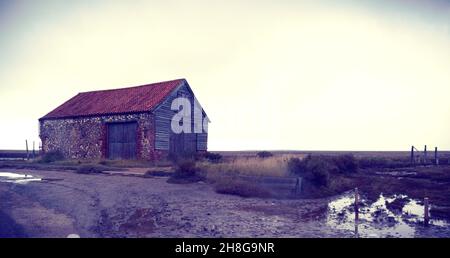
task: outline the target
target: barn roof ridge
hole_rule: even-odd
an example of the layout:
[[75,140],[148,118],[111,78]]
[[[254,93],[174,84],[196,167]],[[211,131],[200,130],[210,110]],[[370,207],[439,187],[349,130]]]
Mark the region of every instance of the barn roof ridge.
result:
[[69,99],[38,120],[51,119],[61,119],[66,118],[95,116],[132,113],[149,112],[167,98],[170,93],[182,84],[187,83],[186,79],[182,78],[173,80],[159,82],[122,88],[81,92]]
[[116,91],[125,90],[142,87],[155,86],[155,85],[167,83],[179,81],[181,82],[187,80],[184,78],[178,78],[180,79],[175,79],[171,80],[156,82],[147,84],[132,86],[130,86],[119,88],[105,89],[88,91],[78,92],[78,94],[91,93],[97,92]]

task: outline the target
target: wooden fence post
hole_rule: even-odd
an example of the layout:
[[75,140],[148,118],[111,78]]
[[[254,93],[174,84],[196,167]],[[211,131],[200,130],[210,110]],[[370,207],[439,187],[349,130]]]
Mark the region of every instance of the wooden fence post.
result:
[[354,207],[355,211],[355,237],[359,237],[358,227],[359,221],[359,207],[358,209],[359,203],[359,197],[358,188],[355,188],[354,199],[355,197],[355,203]]
[[295,194],[300,194],[302,191],[302,179],[301,177],[297,177],[296,180],[295,190]]
[[355,208],[354,206],[355,210],[355,222],[357,222],[359,218],[359,207],[358,209],[359,203],[359,197],[358,188],[355,188]]
[[28,142],[26,139],[26,148],[27,160],[29,160],[29,153],[28,146]]
[[424,162],[426,165],[428,160],[427,159],[427,145],[425,145],[424,148]]
[[411,164],[414,164],[415,160],[414,162],[414,146],[412,146],[411,149]]
[[426,196],[424,199],[424,224],[427,226],[429,223],[429,200]]
[[32,154],[34,160],[35,157],[35,141],[33,141],[33,149]]
[[435,147],[435,155],[434,153],[435,158],[434,156],[435,161],[435,165],[439,165],[438,153],[438,149],[439,148]]

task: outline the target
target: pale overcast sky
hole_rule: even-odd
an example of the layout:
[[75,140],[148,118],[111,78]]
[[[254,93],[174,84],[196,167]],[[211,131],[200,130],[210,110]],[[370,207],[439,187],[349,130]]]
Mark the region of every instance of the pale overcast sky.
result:
[[302,150],[408,150],[410,145],[450,148],[450,1],[296,1],[290,0],[262,1],[80,1],[0,0],[0,149],[24,149],[25,139],[38,141],[38,119],[79,92],[137,85],[186,77],[211,120],[208,147],[212,150],[283,149]]

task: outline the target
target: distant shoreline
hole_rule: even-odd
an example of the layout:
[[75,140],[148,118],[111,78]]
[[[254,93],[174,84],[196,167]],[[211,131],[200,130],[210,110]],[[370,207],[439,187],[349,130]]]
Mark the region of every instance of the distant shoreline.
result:
[[[357,156],[377,156],[382,157],[391,156],[410,156],[410,150],[404,150],[400,151],[396,150],[388,150],[384,151],[376,150],[271,150],[267,149],[264,151],[269,151],[276,155],[287,155],[291,154],[302,155],[315,154],[330,155],[349,154],[353,154]],[[234,150],[230,151],[212,150],[208,150],[208,152],[219,153],[225,156],[237,156],[235,155],[244,156],[254,156],[259,152],[264,150]],[[0,159],[21,159],[26,158],[27,153],[26,150],[0,150]],[[438,155],[441,157],[450,157],[450,150],[438,150]],[[427,151],[429,155],[434,155],[434,148],[431,148]],[[29,149],[29,155],[32,155],[33,151]],[[38,155],[39,151],[35,149],[35,154]],[[422,149],[419,153],[423,153]]]
[[[290,155],[288,154],[297,155],[319,154],[326,155],[353,154],[357,156],[378,156],[382,157],[391,156],[389,157],[396,156],[409,156],[411,151],[359,151],[343,150],[339,151],[327,150],[280,150],[271,151],[273,150],[267,150],[276,155]],[[239,151],[217,151],[211,150],[208,152],[220,153],[221,155],[228,156],[241,155],[239,156],[252,155],[256,155],[259,151],[255,150]],[[450,151],[444,150],[438,150],[438,155],[441,157],[445,156],[446,157],[450,156]],[[426,151],[430,156],[434,155],[434,149]],[[421,150],[420,153],[424,153]]]

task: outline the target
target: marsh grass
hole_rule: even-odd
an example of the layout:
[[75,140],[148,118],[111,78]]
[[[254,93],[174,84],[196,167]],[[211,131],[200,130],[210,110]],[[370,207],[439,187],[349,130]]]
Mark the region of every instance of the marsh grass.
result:
[[259,176],[282,177],[286,177],[291,175],[288,169],[288,162],[290,158],[300,156],[288,154],[290,155],[280,155],[263,158],[257,157],[238,157],[230,158],[218,163],[217,162],[203,161],[197,162],[198,174],[202,176],[204,180],[213,185],[216,192],[218,193],[235,195],[246,198],[252,197],[261,198],[270,198],[274,195],[270,190],[257,183],[238,177],[241,176]]
[[264,176],[285,177],[290,175],[288,168],[288,161],[293,155],[281,155],[279,156],[275,156],[262,159],[257,157],[238,157],[219,163],[213,163],[206,161],[202,161],[197,163],[199,170],[206,174],[206,177],[213,177],[224,174],[229,175],[233,175]]
[[38,160],[37,158],[37,162],[44,163],[50,163],[58,161],[64,160],[64,158],[63,154],[59,151],[51,151],[49,152],[48,152],[43,155]]
[[75,171],[79,174],[96,174],[101,173],[109,168],[101,165],[81,165],[83,166],[79,166]]
[[204,180],[204,177],[202,177],[196,162],[195,159],[190,158],[186,158],[184,159],[178,159],[175,163],[175,172],[171,174],[170,178],[166,181],[169,183],[182,184],[189,183],[193,183]]

